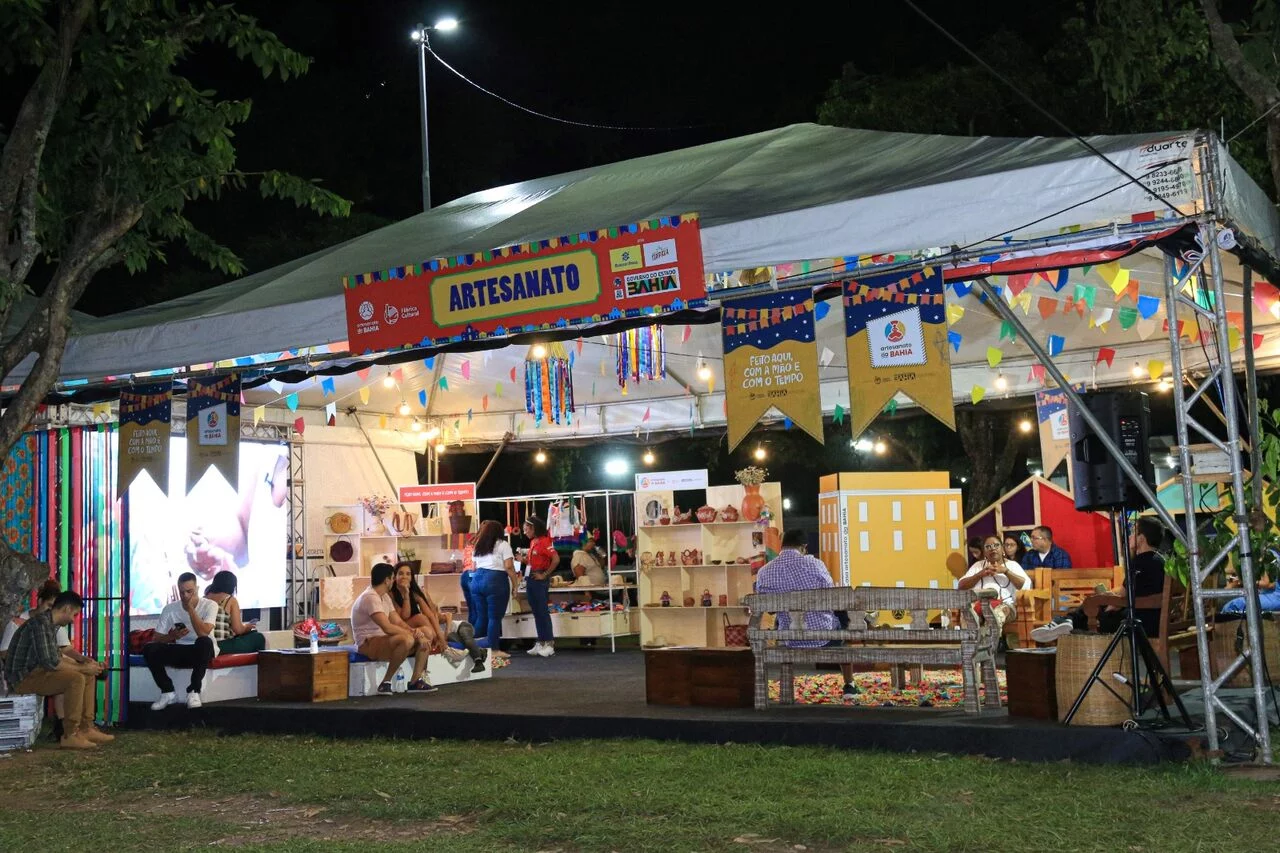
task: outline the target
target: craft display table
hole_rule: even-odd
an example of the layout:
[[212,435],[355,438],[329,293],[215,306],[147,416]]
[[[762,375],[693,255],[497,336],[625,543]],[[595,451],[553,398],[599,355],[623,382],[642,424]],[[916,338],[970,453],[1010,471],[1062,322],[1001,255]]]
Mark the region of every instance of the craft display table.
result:
[[754,672],[754,657],[750,649],[745,648],[676,648],[645,650],[646,681],[646,700],[650,704],[731,708],[749,708],[753,706]]
[[1039,719],[1058,720],[1056,678],[1056,648],[1029,648],[1024,649],[1010,649],[1006,654],[1007,706],[1009,715]]
[[321,651],[313,655],[307,650],[267,650],[258,653],[258,698],[278,701],[315,702],[344,700],[348,698],[349,656],[348,651]]

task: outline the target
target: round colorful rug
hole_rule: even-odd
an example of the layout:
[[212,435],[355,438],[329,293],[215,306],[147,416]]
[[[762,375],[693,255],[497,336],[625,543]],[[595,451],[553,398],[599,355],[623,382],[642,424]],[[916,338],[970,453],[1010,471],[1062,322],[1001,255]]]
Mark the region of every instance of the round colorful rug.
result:
[[[894,690],[888,672],[855,673],[852,680],[858,691],[847,703],[843,696],[843,678],[837,673],[795,676],[795,703],[804,704],[844,704],[867,707],[932,707],[943,708],[962,707],[964,698],[962,679],[959,671],[941,671],[925,670],[920,685],[909,681],[903,690]],[[1005,673],[997,669],[1002,704],[1008,701]],[[777,702],[781,693],[778,680],[769,680],[769,700]],[[985,692],[979,683],[979,698],[983,697]]]

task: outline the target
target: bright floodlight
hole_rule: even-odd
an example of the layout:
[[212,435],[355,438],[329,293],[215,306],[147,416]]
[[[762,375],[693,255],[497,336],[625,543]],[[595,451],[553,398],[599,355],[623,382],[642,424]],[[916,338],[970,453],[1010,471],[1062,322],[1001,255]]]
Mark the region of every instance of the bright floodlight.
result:
[[534,459],[537,464],[544,464],[548,458],[543,450],[539,450],[535,455]]
[[754,452],[754,459],[762,461],[766,458],[766,451],[762,446],[758,446]]
[[710,381],[713,375],[711,368],[704,364],[698,368],[697,375],[700,380],[705,382]]
[[656,460],[654,453],[650,450],[646,450],[646,451],[643,457],[643,460],[646,465],[652,465]]
[[1033,472],[1034,476],[1040,477],[1043,476],[1043,470],[1041,469],[1035,469]]
[[454,18],[445,18],[438,21],[433,27],[436,31],[445,32],[451,31],[457,29],[460,23]]
[[544,359],[547,355],[547,347],[539,342],[538,344],[534,344],[531,350],[531,354],[534,359]]
[[887,452],[887,446],[885,442],[881,440],[878,440],[874,443],[873,448],[874,452],[878,455],[882,455]]
[[1019,428],[1021,432],[1028,433],[1032,431],[1033,425],[1029,419],[1024,418],[1019,423]]
[[414,29],[416,30],[411,31],[411,40],[416,42],[420,40],[422,35],[420,30]]
[[784,497],[782,502],[783,510],[791,510],[791,502],[790,498]]
[[611,458],[605,462],[605,473],[611,476],[621,476],[626,474],[629,469],[629,464],[624,458]]

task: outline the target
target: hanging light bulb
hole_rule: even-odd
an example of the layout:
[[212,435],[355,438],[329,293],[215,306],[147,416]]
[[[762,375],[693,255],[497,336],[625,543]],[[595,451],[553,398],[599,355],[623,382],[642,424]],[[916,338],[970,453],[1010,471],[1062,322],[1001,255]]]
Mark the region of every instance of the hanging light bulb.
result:
[[999,391],[1006,391],[1008,388],[1008,379],[1001,373],[997,375],[994,381],[994,387]]
[[874,453],[878,455],[884,455],[887,451],[887,444],[882,440],[876,440],[873,446]]
[[434,424],[427,428],[425,436],[426,440],[431,440],[440,434],[440,428]]
[[445,443],[441,440],[436,443],[435,447],[435,451],[437,455],[441,455],[445,453],[446,447]]
[[545,452],[541,450],[538,450],[535,455],[534,460],[537,464],[544,464],[547,460],[547,456]]
[[655,463],[656,457],[654,453],[650,450],[646,450],[643,456],[643,462],[647,465],[651,465]]
[[704,362],[700,364],[697,370],[697,375],[698,379],[704,382],[709,382],[713,376],[713,373],[710,367]]
[[402,401],[398,408],[398,413],[402,416],[408,416],[411,410],[409,405],[406,401]]
[[422,425],[420,421],[415,417],[410,424],[412,431],[417,432],[422,430]]
[[1131,370],[1131,375],[1135,378],[1141,378],[1144,374],[1144,370],[1138,362],[1136,362]]
[[765,460],[767,454],[763,446],[758,445],[753,454],[755,459],[759,461]]
[[1032,423],[1028,418],[1023,418],[1018,425],[1021,432],[1026,433],[1030,433],[1034,427]]
[[382,383],[385,388],[393,388],[396,383],[394,378],[389,371],[388,373],[384,378]]
[[547,355],[547,350],[546,346],[540,343],[537,343],[532,346],[530,353],[533,358],[538,360],[545,359]]

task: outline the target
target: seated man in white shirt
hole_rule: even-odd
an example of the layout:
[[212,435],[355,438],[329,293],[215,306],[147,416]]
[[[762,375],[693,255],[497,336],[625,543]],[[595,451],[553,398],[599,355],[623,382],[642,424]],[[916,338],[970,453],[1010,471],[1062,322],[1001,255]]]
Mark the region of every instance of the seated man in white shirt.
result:
[[218,611],[218,604],[198,593],[196,574],[186,571],[178,577],[179,601],[168,604],[161,612],[155,630],[154,641],[143,647],[143,657],[162,695],[150,706],[152,710],[161,711],[176,700],[174,684],[166,671],[166,667],[192,670],[186,701],[187,707],[193,709],[201,707],[200,691],[206,670],[218,651],[212,632]]
[[360,654],[374,661],[385,661],[389,664],[377,689],[379,695],[392,694],[391,680],[405,659],[412,654],[415,660],[408,691],[425,693],[437,690],[424,676],[428,658],[432,650],[432,636],[425,628],[411,628],[399,615],[390,597],[395,571],[389,563],[377,563],[371,569],[371,586],[358,597],[352,606],[351,617],[352,632]]

